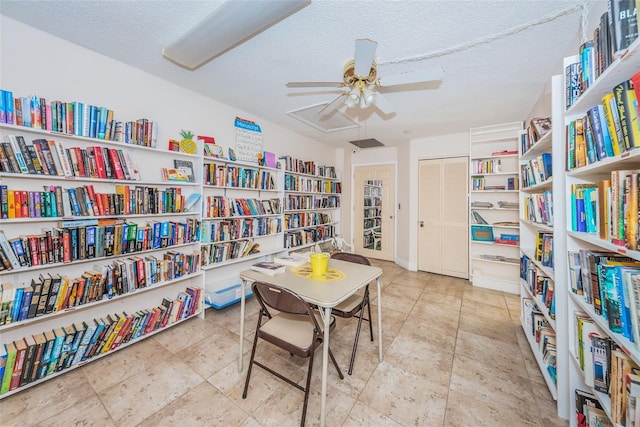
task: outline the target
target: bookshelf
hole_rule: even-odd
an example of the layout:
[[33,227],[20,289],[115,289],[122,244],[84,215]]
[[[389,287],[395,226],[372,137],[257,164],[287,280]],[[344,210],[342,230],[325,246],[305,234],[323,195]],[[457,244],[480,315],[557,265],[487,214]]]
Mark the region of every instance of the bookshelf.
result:
[[[593,108],[603,103],[604,96],[613,92],[613,88],[640,71],[640,40],[636,40],[630,47],[592,80],[586,90],[576,93],[574,99],[568,100],[572,64],[579,62],[579,57],[569,57],[564,60],[565,75],[553,77],[553,121],[563,125],[553,129],[553,158],[563,159],[563,164],[554,165],[554,171],[563,174],[563,180],[554,180],[554,192],[557,196],[556,206],[560,206],[554,227],[555,245],[554,250],[559,256],[555,274],[565,285],[557,294],[557,304],[566,308],[567,323],[566,352],[569,403],[562,413],[566,416],[576,413],[574,394],[576,390],[591,393],[614,425],[626,425],[615,403],[620,397],[603,391],[598,370],[593,369],[594,359],[589,360],[586,355],[593,350],[595,355],[600,353],[600,342],[606,342],[605,349],[609,346],[617,347],[620,351],[603,350],[604,354],[614,355],[614,359],[626,359],[623,366],[640,365],[640,345],[627,329],[638,321],[630,317],[621,325],[613,307],[626,305],[612,291],[611,282],[607,272],[622,271],[615,267],[602,267],[603,276],[591,275],[591,269],[606,262],[598,262],[594,254],[600,252],[638,262],[640,258],[634,231],[637,227],[637,207],[629,204],[633,191],[625,193],[636,179],[635,173],[640,167],[640,158],[634,149],[600,155],[589,157],[588,149],[591,143],[587,126],[591,127],[596,118],[591,116]],[[638,286],[625,277],[614,282],[623,285],[620,295],[622,300],[629,298],[629,307],[634,301],[632,294]],[[601,337],[603,341],[583,339],[591,331]],[[576,164],[577,157],[584,149],[585,158]],[[581,126],[584,132],[579,138],[575,130]],[[587,206],[582,216],[583,203],[593,206],[592,212]],[[607,289],[603,294],[596,293],[601,285]],[[570,425],[578,425],[572,415]],[[614,385],[616,376],[612,375]]]
[[381,215],[382,199],[382,183],[376,180],[368,180],[364,183],[363,206],[364,211],[363,218],[363,248],[374,250],[381,250],[382,219]]
[[284,246],[286,250],[307,248],[335,237],[338,233],[341,192],[341,183],[338,178],[334,167],[317,165],[312,161],[304,161],[287,156],[279,158],[284,166]]
[[[17,258],[18,264],[5,264],[0,272],[2,295],[0,299],[0,344],[27,346],[20,366],[23,373],[13,375],[0,398],[16,393],[123,348],[193,316],[203,316],[203,274],[200,268],[200,209],[185,211],[185,202],[191,194],[200,192],[201,159],[197,156],[155,148],[151,139],[140,145],[0,123],[2,142],[17,142],[20,136],[27,146],[24,156],[34,153],[31,160],[43,158],[44,145],[35,150],[33,140],[56,141],[48,146],[65,155],[50,158],[46,174],[34,166],[25,173],[12,171],[3,164],[0,174],[0,191],[3,201],[0,242],[7,253],[13,247],[26,249],[24,257]],[[162,177],[162,168],[174,168],[174,160],[192,162],[195,182],[165,182]],[[53,356],[48,360],[37,356],[38,352],[51,348]],[[98,150],[111,159],[99,162]],[[96,329],[104,331],[101,342]],[[35,299],[38,292],[47,297]],[[144,162],[152,155],[154,162]]]
[[203,216],[201,238],[202,266],[205,276],[207,295],[214,295],[223,288],[236,284],[238,279],[234,269],[221,273],[220,268],[272,255],[282,251],[283,217],[282,196],[283,169],[260,166],[255,163],[243,162],[205,156],[203,160],[204,164],[202,185],[203,191]]
[[554,210],[553,206],[552,131],[542,135],[534,132],[531,124],[526,131],[521,132],[519,150],[520,188],[520,274],[521,324],[541,373],[554,400],[564,402],[567,396],[558,393],[558,377],[563,384],[563,372],[558,373],[556,340],[557,334],[553,245]]
[[477,286],[519,294],[519,236],[518,209],[519,179],[518,146],[522,122],[513,122],[470,129],[469,208],[469,261],[471,282]]

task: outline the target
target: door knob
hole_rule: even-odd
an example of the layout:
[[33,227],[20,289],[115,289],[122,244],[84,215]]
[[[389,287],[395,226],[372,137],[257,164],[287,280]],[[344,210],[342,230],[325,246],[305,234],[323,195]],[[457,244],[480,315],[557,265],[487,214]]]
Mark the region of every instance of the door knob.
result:
[[420,227],[424,227],[424,221],[420,220],[422,221],[419,221],[419,225]]

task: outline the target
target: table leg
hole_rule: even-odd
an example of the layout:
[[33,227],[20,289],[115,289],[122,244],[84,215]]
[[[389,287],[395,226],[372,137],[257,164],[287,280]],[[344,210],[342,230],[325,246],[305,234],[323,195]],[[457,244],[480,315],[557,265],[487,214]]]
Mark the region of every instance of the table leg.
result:
[[383,358],[383,354],[382,347],[383,347],[382,340],[382,302],[381,300],[382,278],[378,277],[376,281],[377,285],[377,299],[378,321],[378,332],[379,354],[379,362],[382,362]]
[[245,280],[241,280],[241,310],[240,329],[239,358],[238,367],[240,374],[243,369],[243,355],[244,333],[245,311],[245,294],[246,284]]
[[324,322],[323,356],[322,363],[322,380],[321,405],[320,426],[324,427],[326,422],[326,404],[327,384],[328,370],[329,348],[329,333],[332,307],[328,307],[320,310],[320,312]]

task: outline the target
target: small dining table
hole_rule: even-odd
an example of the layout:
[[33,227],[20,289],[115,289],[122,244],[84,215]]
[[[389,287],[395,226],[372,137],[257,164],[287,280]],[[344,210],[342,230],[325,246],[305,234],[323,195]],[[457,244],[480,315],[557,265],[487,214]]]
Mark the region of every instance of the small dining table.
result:
[[383,272],[381,268],[343,261],[330,258],[326,274],[319,276],[313,275],[309,263],[297,267],[287,266],[284,273],[271,275],[252,270],[247,270],[240,273],[241,283],[241,312],[239,372],[243,371],[244,327],[246,286],[250,286],[254,281],[258,281],[283,287],[293,291],[309,303],[319,307],[324,326],[322,374],[321,412],[320,423],[324,427],[326,418],[326,398],[328,367],[329,336],[331,313],[333,308],[370,283],[375,280],[377,287],[377,303],[378,359],[380,363],[383,359],[382,350],[382,310],[381,295],[382,281],[381,277]]

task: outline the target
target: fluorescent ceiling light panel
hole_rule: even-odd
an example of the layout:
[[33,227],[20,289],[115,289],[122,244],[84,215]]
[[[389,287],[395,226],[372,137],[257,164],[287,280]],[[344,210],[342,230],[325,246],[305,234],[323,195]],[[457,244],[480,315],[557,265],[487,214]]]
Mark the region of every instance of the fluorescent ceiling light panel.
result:
[[263,1],[229,0],[224,3],[210,15],[169,46],[163,49],[163,55],[172,61],[188,69],[193,70],[212,59],[263,31],[267,28],[311,3],[311,0],[287,0]]

